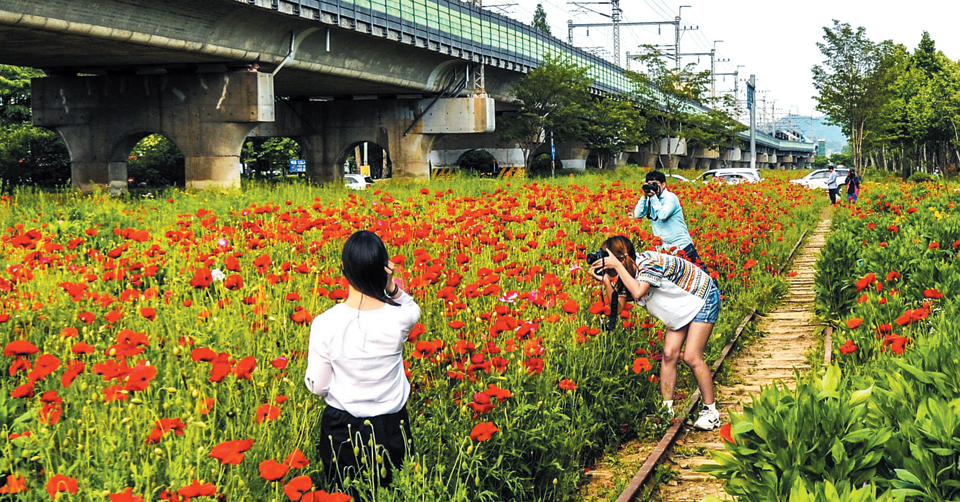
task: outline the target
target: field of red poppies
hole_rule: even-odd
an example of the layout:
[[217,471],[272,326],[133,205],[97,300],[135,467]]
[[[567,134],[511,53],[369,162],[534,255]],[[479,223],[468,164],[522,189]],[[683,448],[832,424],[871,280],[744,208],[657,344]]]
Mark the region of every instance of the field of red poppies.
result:
[[793,391],[782,388],[766,388],[742,417],[732,419],[727,454],[717,455],[718,466],[708,469],[727,480],[727,492],[747,501],[796,500],[921,501],[960,499],[960,372],[957,304],[952,301],[960,291],[960,224],[955,207],[960,201],[960,192],[951,185],[928,183],[869,183],[863,188],[861,203],[838,208],[830,235],[818,261],[816,279],[818,316],[836,329],[832,335],[831,366]]
[[[660,401],[657,382],[661,329],[638,308],[622,313],[622,329],[601,332],[605,308],[597,287],[582,268],[586,255],[611,234],[626,233],[642,248],[655,245],[647,223],[630,217],[643,177],[621,170],[618,176],[577,176],[552,182],[456,180],[416,184],[399,181],[362,192],[294,186],[249,188],[236,194],[170,192],[154,198],[126,199],[23,192],[0,199],[0,348],[0,500],[184,501],[189,500],[347,500],[347,495],[326,492],[314,442],[324,401],[308,392],[302,383],[310,320],[347,294],[338,270],[341,243],[356,229],[372,229],[384,239],[404,284],[424,310],[420,324],[411,335],[405,357],[413,392],[409,405],[417,452],[395,477],[394,490],[374,492],[364,479],[353,480],[357,497],[381,500],[571,500],[589,463],[631,435],[655,433],[662,426],[653,414]],[[695,241],[726,295],[724,310],[709,351],[716,355],[747,309],[767,306],[784,283],[775,273],[803,231],[814,226],[824,197],[775,179],[757,185],[676,187]]]

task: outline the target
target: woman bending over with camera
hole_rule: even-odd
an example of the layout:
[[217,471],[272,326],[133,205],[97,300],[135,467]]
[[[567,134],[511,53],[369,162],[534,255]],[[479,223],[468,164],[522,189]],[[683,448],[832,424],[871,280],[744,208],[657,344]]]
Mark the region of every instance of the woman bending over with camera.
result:
[[357,231],[347,240],[342,251],[341,269],[349,284],[347,300],[325,311],[312,321],[305,383],[310,391],[325,398],[327,404],[321,419],[318,448],[328,479],[340,487],[347,480],[362,476],[373,485],[387,486],[392,478],[392,468],[401,466],[405,455],[413,449],[409,419],[405,406],[410,393],[410,385],[405,376],[401,350],[409,332],[419,320],[420,308],[410,296],[399,288],[393,279],[394,267],[380,238],[370,231]]
[[704,349],[719,315],[720,297],[718,289],[710,276],[691,262],[675,256],[651,251],[637,254],[632,242],[626,236],[615,236],[606,240],[601,247],[601,253],[607,255],[590,264],[592,277],[603,282],[607,295],[611,295],[616,287],[621,305],[628,299],[644,306],[649,313],[663,322],[667,326],[662,357],[660,383],[665,406],[673,416],[673,399],[677,375],[677,365],[681,349],[686,344],[683,359],[693,372],[701,392],[704,407],[694,425],[698,429],[711,430],[720,426],[719,414],[716,408],[714,389],[710,371],[703,358]]

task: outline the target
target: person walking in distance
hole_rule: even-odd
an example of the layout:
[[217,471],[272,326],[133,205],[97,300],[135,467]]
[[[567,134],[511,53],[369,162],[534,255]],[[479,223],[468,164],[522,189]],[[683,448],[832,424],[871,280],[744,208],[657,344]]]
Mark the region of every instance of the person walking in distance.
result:
[[634,208],[634,217],[638,219],[647,218],[651,220],[651,227],[653,234],[662,240],[661,249],[668,251],[682,251],[682,255],[688,260],[704,269],[705,267],[694,245],[685,221],[683,211],[677,196],[667,189],[665,176],[661,171],[654,170],[646,173],[645,182],[642,188],[644,194]]
[[721,303],[719,290],[708,274],[688,261],[672,255],[650,251],[637,254],[634,245],[626,236],[618,235],[609,238],[603,243],[595,261],[589,265],[591,276],[602,283],[612,303],[615,297],[620,311],[626,301],[633,301],[644,307],[651,315],[663,322],[666,327],[661,365],[660,384],[665,408],[672,417],[678,362],[681,357],[693,373],[701,393],[704,406],[693,426],[704,431],[720,427],[720,417],[716,406],[714,388],[710,370],[703,358],[704,349],[718,319]]
[[831,204],[836,204],[838,198],[840,182],[840,175],[835,171],[835,166],[831,165],[828,168],[827,188]]
[[848,202],[855,202],[858,200],[859,190],[861,182],[860,178],[854,169],[850,169],[846,178],[844,185],[845,185]]

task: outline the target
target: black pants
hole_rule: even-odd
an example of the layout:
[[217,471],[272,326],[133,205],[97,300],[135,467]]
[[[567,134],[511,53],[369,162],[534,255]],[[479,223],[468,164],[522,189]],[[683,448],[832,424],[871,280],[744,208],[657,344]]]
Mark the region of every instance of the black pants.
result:
[[[355,417],[347,412],[327,405],[322,415],[318,445],[319,452],[328,481],[338,487],[343,487],[345,478],[354,480],[361,476],[368,480],[372,478],[378,486],[387,486],[392,478],[392,470],[401,466],[405,455],[413,453],[413,443],[408,414],[405,408],[393,414],[362,418]],[[372,437],[373,441],[372,449],[369,443]]]
[[839,193],[839,189],[837,188],[829,188],[829,195],[831,202],[831,204],[836,204]]

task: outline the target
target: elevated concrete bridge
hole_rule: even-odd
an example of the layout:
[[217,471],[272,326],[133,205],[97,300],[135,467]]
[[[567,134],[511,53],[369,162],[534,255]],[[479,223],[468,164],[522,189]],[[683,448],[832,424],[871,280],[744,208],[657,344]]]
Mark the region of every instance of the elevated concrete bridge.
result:
[[[308,176],[315,181],[329,181],[341,176],[338,164],[355,143],[370,141],[385,148],[397,175],[429,176],[431,153],[439,137],[448,136],[441,148],[451,150],[472,148],[470,138],[489,135],[495,128],[495,111],[511,109],[508,87],[548,54],[562,54],[590,70],[594,93],[627,92],[633,88],[625,73],[610,63],[516,21],[456,0],[0,0],[0,63],[39,67],[51,76],[33,82],[34,123],[58,130],[71,153],[74,186],[110,185],[123,190],[126,182],[126,158],[133,145],[147,134],[160,133],[172,140],[186,156],[187,185],[198,188],[239,186],[239,152],[247,136],[289,136],[298,140],[306,152]],[[586,150],[567,145],[573,166],[583,162]],[[777,139],[771,141],[770,150],[783,153]]]

